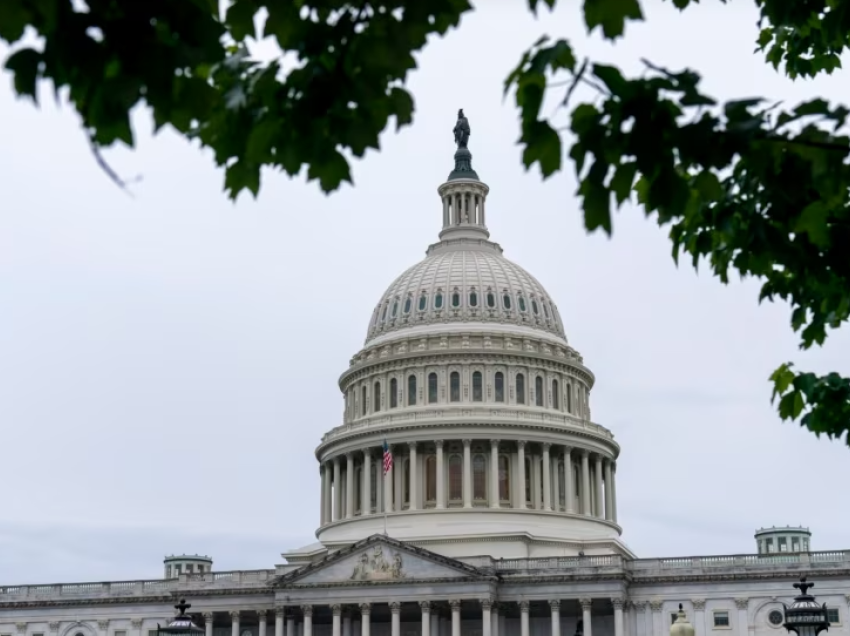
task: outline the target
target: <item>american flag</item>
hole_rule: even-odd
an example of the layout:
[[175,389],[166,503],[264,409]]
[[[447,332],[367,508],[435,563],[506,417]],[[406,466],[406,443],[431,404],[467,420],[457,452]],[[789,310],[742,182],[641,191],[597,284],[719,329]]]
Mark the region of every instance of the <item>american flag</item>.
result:
[[383,471],[384,475],[388,474],[393,466],[393,457],[390,448],[384,439],[383,446]]

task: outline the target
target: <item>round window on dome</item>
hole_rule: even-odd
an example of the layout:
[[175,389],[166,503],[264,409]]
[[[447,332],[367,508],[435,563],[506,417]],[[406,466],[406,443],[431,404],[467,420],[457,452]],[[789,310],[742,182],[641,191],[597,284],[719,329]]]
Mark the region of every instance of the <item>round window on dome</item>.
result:
[[469,303],[470,307],[477,307],[478,303],[478,299],[477,294],[475,291],[471,291],[469,295]]
[[452,307],[456,308],[460,306],[460,294],[458,291],[454,291],[451,297],[451,301]]
[[772,625],[777,626],[782,624],[784,619],[782,612],[778,610],[772,610],[768,615],[768,620]]
[[443,296],[441,292],[437,292],[435,296],[434,305],[436,309],[441,309],[443,304]]
[[424,293],[420,296],[418,307],[419,311],[425,311],[427,306],[427,295],[428,294]]

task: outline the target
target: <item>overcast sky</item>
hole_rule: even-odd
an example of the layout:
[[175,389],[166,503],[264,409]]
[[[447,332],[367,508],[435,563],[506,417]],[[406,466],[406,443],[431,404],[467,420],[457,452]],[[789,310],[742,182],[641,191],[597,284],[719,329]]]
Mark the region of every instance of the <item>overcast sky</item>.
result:
[[283,551],[313,542],[319,509],[318,471],[313,452],[323,432],[341,422],[343,404],[336,380],[363,342],[373,306],[395,276],[419,259],[440,228],[441,208],[436,189],[451,171],[455,112],[462,106],[471,121],[474,167],[491,188],[488,220],[493,239],[543,283],[558,304],[569,338],[598,378],[591,398],[594,420],[612,430],[623,449],[618,468],[619,513],[626,543],[641,557],[752,552],[756,527],[791,524],[811,526],[814,550],[850,548],[845,489],[850,480],[849,449],[779,421],[769,402],[771,369],[789,358],[812,370],[850,372],[850,329],[833,335],[823,350],[800,355],[785,305],[757,305],[758,285],[720,282],[672,262],[666,232],[631,208],[617,215],[613,240],[584,232],[571,168],[546,182],[521,167],[516,110],[502,95],[503,78],[540,33],[569,37],[579,52],[639,72],[641,57],[676,68],[690,66],[703,72],[707,92],[725,98],[765,95],[792,103],[819,93],[835,100],[846,96],[846,76],[791,83],[752,53],[757,30],[752,2],[711,3],[677,14],[668,3],[645,2],[649,23],[629,27],[627,40],[613,46],[585,36],[578,3],[535,21],[522,0],[498,1],[464,20],[461,29],[428,45],[410,82],[417,108],[414,126],[384,135],[381,153],[371,153],[354,167],[355,185],[326,198],[316,185],[268,172],[259,198],[228,202],[210,156],[169,132],[153,138],[144,112],[137,119],[138,150],[108,152],[110,162],[123,176],[143,175],[131,200],[96,167],[71,109],[55,107],[47,90],[40,110],[14,98],[7,73],[0,87],[0,584],[158,577],[166,552],[209,553],[219,570],[273,567]]

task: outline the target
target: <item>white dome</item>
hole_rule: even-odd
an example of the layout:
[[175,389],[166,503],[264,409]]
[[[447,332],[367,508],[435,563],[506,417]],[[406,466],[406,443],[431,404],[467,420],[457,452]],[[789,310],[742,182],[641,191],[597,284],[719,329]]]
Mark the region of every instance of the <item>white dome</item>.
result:
[[503,256],[500,246],[485,239],[459,238],[443,241],[431,246],[425,259],[405,271],[389,286],[374,310],[367,334],[367,342],[385,334],[426,325],[453,323],[479,323],[520,326],[544,331],[566,341],[563,325],[557,308],[541,284],[528,272]]

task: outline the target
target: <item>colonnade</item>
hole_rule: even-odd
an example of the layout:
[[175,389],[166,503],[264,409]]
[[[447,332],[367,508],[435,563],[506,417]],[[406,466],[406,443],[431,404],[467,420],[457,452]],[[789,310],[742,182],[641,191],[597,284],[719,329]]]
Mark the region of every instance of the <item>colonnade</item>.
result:
[[526,509],[583,515],[617,523],[616,486],[616,463],[612,457],[589,449],[560,444],[515,441],[461,439],[395,443],[390,446],[394,466],[385,474],[383,470],[383,451],[381,447],[370,447],[329,457],[321,463],[321,525],[365,515],[432,509],[459,508]]

